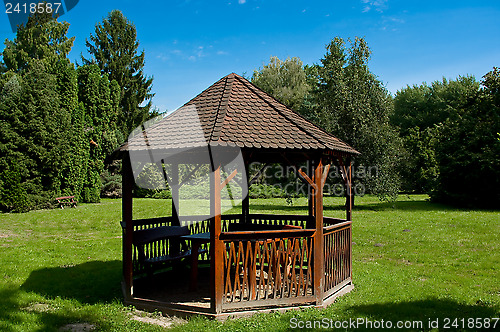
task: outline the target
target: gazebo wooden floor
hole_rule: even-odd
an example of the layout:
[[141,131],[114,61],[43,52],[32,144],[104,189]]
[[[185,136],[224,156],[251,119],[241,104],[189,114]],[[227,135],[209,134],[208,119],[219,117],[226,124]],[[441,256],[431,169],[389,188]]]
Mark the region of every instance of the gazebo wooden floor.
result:
[[200,265],[198,272],[198,285],[197,289],[193,291],[189,289],[190,281],[190,272],[189,267],[181,266],[157,273],[150,277],[146,276],[138,279],[134,281],[134,297],[140,299],[146,299],[150,301],[155,301],[161,303],[167,303],[171,306],[184,306],[202,311],[210,309],[210,269],[209,265]]

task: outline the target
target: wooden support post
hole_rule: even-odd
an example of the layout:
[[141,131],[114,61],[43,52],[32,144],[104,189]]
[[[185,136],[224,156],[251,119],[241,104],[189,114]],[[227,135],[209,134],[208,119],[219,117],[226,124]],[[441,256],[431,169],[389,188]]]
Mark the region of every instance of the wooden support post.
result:
[[210,241],[211,251],[211,308],[214,313],[218,314],[222,312],[223,280],[223,243],[219,238],[221,231],[221,171],[220,166],[213,172],[213,186],[210,187],[213,188],[211,195],[211,199],[213,196],[213,205],[214,213],[210,227],[211,239]]
[[[245,163],[245,167],[246,181],[242,181],[241,184],[243,186],[247,185],[247,194],[246,196],[242,198],[242,218],[244,223],[246,223],[250,222],[249,217],[249,195],[250,197],[249,188],[249,180],[248,175],[249,177],[249,172],[248,167],[249,169],[249,165],[246,161]],[[243,192],[243,187],[242,190]]]
[[[315,228],[315,223],[313,218],[314,216],[314,187],[309,185],[308,190],[308,214],[310,218],[310,222],[308,223],[307,228]],[[314,164],[313,160],[309,160],[307,165],[308,167],[307,171],[308,176],[312,179],[314,179]]]
[[344,181],[346,193],[346,202],[345,206],[346,210],[346,220],[352,221],[352,207],[353,203],[352,184],[352,164],[350,159],[347,160],[347,163],[344,163],[343,157],[337,157],[339,163],[339,167]]
[[172,201],[172,224],[175,225],[180,226],[179,213],[179,187],[180,189],[179,182],[179,164],[175,163],[172,163],[171,187]]
[[351,221],[352,219],[352,205],[353,201],[352,188],[352,173],[351,160],[348,160],[346,172],[346,220]]
[[125,227],[123,234],[123,278],[125,294],[124,295],[125,299],[131,299],[133,295],[133,265],[132,267],[133,251],[132,245],[133,239],[133,193],[134,179],[129,155],[127,153],[122,160],[122,216]]
[[325,280],[324,275],[324,249],[323,226],[323,188],[324,184],[323,167],[322,161],[320,160],[315,169],[314,180],[315,184],[314,199],[314,213],[316,233],[315,234],[313,256],[314,254],[314,292],[316,299],[316,305],[323,305],[324,284]]
[[210,204],[210,215],[212,218],[212,222],[213,220],[213,216],[215,216],[215,199],[214,195],[215,189],[215,179],[214,175],[215,173],[215,169],[211,169],[211,165],[210,168],[213,173],[214,174],[209,174],[209,180],[210,198],[209,196]]

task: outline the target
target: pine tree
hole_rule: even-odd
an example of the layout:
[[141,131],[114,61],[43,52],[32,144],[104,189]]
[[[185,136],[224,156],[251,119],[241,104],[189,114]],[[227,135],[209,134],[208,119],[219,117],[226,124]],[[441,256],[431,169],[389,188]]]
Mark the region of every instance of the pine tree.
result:
[[[31,208],[47,206],[53,197],[69,191],[74,185],[66,179],[72,178],[71,171],[72,118],[76,109],[77,99],[76,75],[74,66],[67,58],[74,39],[66,36],[69,24],[58,22],[48,14],[36,14],[17,30],[16,38],[12,41],[7,40],[3,54],[5,73],[2,74],[2,95],[0,99],[0,118],[2,125],[2,134],[0,138],[0,149],[3,153],[0,158],[0,165],[17,165],[8,168],[7,173],[2,173],[0,181],[8,180],[12,193],[24,193],[20,199],[12,199],[12,195],[2,195],[0,205],[5,209],[20,211]],[[12,202],[23,202],[16,206],[8,202],[9,196]],[[17,188],[12,187],[15,183]]]
[[134,129],[148,119],[152,104],[151,100],[153,96],[151,92],[153,78],[144,76],[144,51],[138,52],[139,44],[136,29],[133,23],[126,19],[120,11],[114,10],[100,23],[96,25],[95,31],[85,43],[92,58],[86,59],[82,56],[83,64],[97,64],[103,74],[107,74],[110,81],[116,80],[120,88],[119,114],[117,119],[119,128],[125,138]]

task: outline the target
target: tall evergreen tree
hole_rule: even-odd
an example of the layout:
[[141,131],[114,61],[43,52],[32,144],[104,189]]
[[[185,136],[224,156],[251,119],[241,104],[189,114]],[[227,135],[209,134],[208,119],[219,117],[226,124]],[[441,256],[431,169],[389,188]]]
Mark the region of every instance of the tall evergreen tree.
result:
[[86,59],[82,56],[83,64],[97,64],[103,74],[107,74],[110,81],[116,80],[120,88],[120,107],[118,117],[118,126],[125,138],[135,128],[148,119],[152,104],[151,100],[153,96],[151,92],[153,78],[144,76],[144,51],[138,52],[139,43],[135,26],[118,10],[114,10],[100,23],[96,25],[95,31],[85,43],[92,58]]
[[117,132],[116,121],[118,114],[118,107],[120,90],[116,81],[109,81],[106,74],[102,75],[97,65],[85,65],[77,68],[78,78],[78,96],[80,104],[84,111],[84,120],[85,130],[82,136],[84,143],[83,150],[87,152],[86,158],[87,162],[83,176],[82,193],[83,200],[90,202],[98,202],[100,198],[100,190],[101,182],[100,177],[104,170],[104,161],[107,155],[112,152],[117,145],[119,133]]
[[400,142],[396,133],[389,124],[389,117],[392,111],[392,99],[386,88],[368,68],[368,63],[371,52],[364,38],[357,38],[347,47],[343,39],[337,37],[326,46],[327,52],[321,61],[321,65],[316,66],[317,78],[317,84],[314,93],[317,106],[315,115],[320,126],[354,147],[363,154],[355,159],[358,166],[357,181],[369,191],[383,198],[395,197],[399,191],[400,181],[398,173],[398,155],[400,151]]
[[5,47],[2,54],[6,70],[18,72],[28,69],[29,64],[34,61],[41,60],[47,65],[46,71],[54,71],[53,67],[61,61],[68,65],[71,62],[66,58],[73,45],[75,37],[67,38],[67,32],[69,28],[69,23],[65,22],[59,22],[52,18],[52,14],[45,13],[37,13],[29,18],[26,25],[21,25],[18,29],[14,41],[5,40]]
[[76,107],[76,76],[74,67],[67,58],[74,39],[66,36],[69,25],[55,21],[50,14],[42,13],[30,17],[26,25],[19,28],[13,41],[7,40],[3,55],[5,72],[2,76],[2,94],[0,98],[0,119],[2,123],[0,139],[0,166],[4,166],[7,171],[2,173],[0,181],[8,180],[11,194],[23,192],[21,199],[11,198],[9,204],[9,195],[2,194],[0,205],[3,209],[20,210],[43,206],[55,195],[65,192],[72,185],[66,180],[71,162],[71,130],[73,113]]

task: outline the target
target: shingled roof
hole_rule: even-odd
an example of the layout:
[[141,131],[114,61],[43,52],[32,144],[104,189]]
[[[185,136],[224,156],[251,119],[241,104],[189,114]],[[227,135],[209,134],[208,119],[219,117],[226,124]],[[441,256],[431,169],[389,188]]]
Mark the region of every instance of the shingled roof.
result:
[[[191,100],[182,107],[147,129],[143,136],[147,138],[148,148],[166,150],[197,147],[209,144],[213,146],[237,146],[241,148],[264,149],[309,150],[318,150],[335,151],[344,154],[359,154],[352,147],[316,126],[281,103],[239,75],[231,73],[218,81]],[[136,136],[121,147],[121,151],[144,150],[144,142]]]

